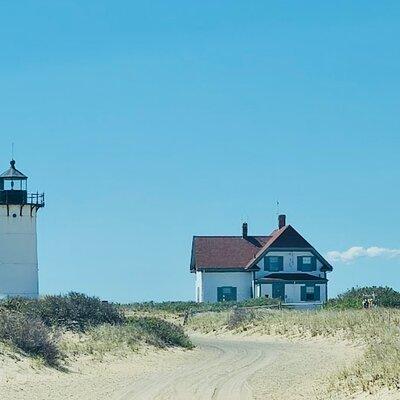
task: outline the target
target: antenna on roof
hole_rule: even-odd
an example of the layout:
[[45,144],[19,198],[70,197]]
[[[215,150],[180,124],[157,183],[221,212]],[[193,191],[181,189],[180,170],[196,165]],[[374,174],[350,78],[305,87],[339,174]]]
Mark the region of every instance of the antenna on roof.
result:
[[12,149],[11,148],[12,152],[11,150],[12,155],[12,160],[14,160],[14,142],[12,142],[12,147],[11,145]]
[[277,209],[276,212],[278,216],[280,213],[280,204],[278,199],[276,202],[276,207]]

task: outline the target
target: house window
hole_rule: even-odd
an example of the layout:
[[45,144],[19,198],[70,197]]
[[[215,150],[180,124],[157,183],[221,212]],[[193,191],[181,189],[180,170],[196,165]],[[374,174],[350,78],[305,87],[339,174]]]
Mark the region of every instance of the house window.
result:
[[267,271],[273,272],[282,271],[283,269],[283,256],[266,256],[264,260],[264,270]]
[[237,301],[237,288],[235,287],[218,287],[217,290],[217,299],[219,302],[230,301]]
[[307,287],[306,288],[306,301],[314,301],[315,299],[315,287],[313,286],[309,286]]
[[307,272],[312,271],[316,271],[316,257],[312,256],[298,256],[297,259],[297,270]]
[[320,286],[313,284],[308,284],[306,285],[301,287],[301,301],[319,301],[320,299]]

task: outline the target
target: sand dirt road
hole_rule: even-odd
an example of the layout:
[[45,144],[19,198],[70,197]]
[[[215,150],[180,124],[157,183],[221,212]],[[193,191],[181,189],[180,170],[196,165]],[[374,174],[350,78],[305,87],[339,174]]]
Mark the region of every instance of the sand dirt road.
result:
[[145,354],[136,354],[123,359],[109,359],[102,362],[87,360],[72,364],[68,373],[46,369],[33,369],[20,364],[17,369],[7,368],[0,373],[0,391],[2,399],[13,400],[33,399],[38,400],[46,399],[59,400],[63,399],[96,400],[195,400],[306,399],[318,399],[317,393],[326,376],[355,357],[359,352],[356,348],[342,343],[318,340],[312,341],[291,342],[283,339],[228,336],[196,336],[192,338],[198,347],[192,351],[162,351]]
[[175,367],[165,371],[152,372],[140,380],[127,385],[122,391],[116,393],[112,400],[131,400],[135,399],[152,400],[215,400],[288,399],[311,399],[316,398],[324,377],[353,358],[356,353],[355,349],[340,343],[313,342],[293,343],[283,340],[273,339],[236,338],[194,337],[194,341],[199,348],[195,359],[190,357]]

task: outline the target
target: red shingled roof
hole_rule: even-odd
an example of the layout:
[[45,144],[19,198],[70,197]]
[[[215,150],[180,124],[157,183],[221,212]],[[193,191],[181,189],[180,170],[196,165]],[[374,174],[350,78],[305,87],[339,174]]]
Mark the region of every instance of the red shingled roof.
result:
[[249,236],[245,238],[241,236],[194,236],[193,241],[192,250],[191,271],[202,269],[243,269],[250,270],[257,267],[257,263],[269,249],[280,249],[294,248],[309,249],[313,251],[324,265],[331,271],[333,267],[318,253],[312,245],[308,242],[290,225],[287,225],[274,231],[268,236]]
[[241,236],[196,236],[193,238],[192,261],[191,269],[214,268],[243,268],[248,264],[249,260],[253,259],[270,238],[270,236],[249,236],[245,238]]

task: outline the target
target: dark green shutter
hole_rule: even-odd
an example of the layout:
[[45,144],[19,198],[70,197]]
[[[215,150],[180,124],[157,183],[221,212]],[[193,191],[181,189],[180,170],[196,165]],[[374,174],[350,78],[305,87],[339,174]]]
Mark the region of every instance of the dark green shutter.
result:
[[269,257],[264,257],[264,269],[265,271],[269,271],[270,270],[269,261]]
[[312,267],[311,271],[316,271],[316,258],[314,255],[311,260],[311,269]]
[[297,259],[297,269],[298,271],[302,271],[303,269],[303,258],[302,256],[298,256]]
[[320,286],[317,286],[317,284],[314,288],[314,299],[315,301],[319,301],[320,299]]
[[222,289],[223,288],[219,287],[217,289],[217,300],[218,302],[222,301],[223,294]]
[[281,282],[273,282],[272,285],[272,298],[280,299],[283,301],[285,301],[285,284]]
[[306,301],[306,286],[301,286],[301,301]]
[[231,296],[231,301],[237,301],[237,287],[232,287]]

